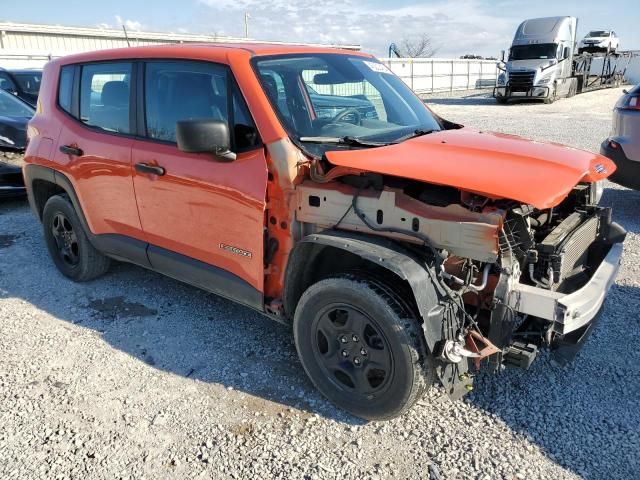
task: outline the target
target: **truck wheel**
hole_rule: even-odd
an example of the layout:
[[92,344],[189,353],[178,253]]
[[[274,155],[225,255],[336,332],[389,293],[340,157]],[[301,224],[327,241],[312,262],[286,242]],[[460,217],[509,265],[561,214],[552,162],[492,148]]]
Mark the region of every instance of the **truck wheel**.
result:
[[309,287],[302,296],[296,309],[293,324],[296,349],[304,369],[319,391],[337,406],[368,420],[390,419],[407,411],[424,393],[433,381],[432,360],[427,351],[419,323],[409,309],[393,291],[379,282],[350,275],[344,275],[323,280]]
[[93,279],[105,273],[109,269],[110,260],[94,248],[89,241],[78,216],[73,206],[67,197],[62,195],[54,195],[46,202],[43,212],[43,224],[45,240],[50,254],[56,266],[61,273],[72,280],[80,282]]
[[555,87],[550,94],[550,95],[544,99],[544,104],[553,104],[556,99],[556,92]]

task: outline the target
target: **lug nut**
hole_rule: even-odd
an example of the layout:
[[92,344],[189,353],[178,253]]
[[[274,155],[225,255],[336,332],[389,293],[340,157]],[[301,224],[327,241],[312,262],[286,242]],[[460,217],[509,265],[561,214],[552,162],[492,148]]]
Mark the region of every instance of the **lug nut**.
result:
[[344,357],[348,357],[349,355],[348,351],[346,350],[342,350],[341,355]]
[[358,342],[359,340],[359,339],[357,335],[353,334],[352,336],[352,340],[355,342]]
[[369,354],[368,353],[367,351],[363,346],[360,351],[361,355],[365,356]]
[[340,342],[343,343],[347,343],[348,341],[347,337],[343,335],[340,338]]
[[353,361],[356,366],[359,366],[361,363],[361,359],[359,357],[355,357]]

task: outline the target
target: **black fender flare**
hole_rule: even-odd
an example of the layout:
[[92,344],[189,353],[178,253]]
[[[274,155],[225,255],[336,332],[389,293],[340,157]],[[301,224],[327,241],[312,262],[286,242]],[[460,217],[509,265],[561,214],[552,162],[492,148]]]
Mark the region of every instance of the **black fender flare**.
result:
[[61,189],[65,191],[79,216],[84,228],[87,233],[91,233],[74,188],[70,180],[63,174],[54,169],[40,165],[32,164],[26,164],[23,168],[23,174],[28,195],[30,206],[35,215],[41,220],[41,209],[37,202],[34,192],[33,185],[36,180],[41,180],[56,185]]
[[423,322],[423,329],[428,349],[433,352],[436,343],[442,339],[442,319],[443,309],[437,289],[432,277],[434,273],[431,266],[401,245],[387,238],[337,230],[308,235],[298,242],[290,254],[285,277],[284,302],[286,315],[292,317],[298,300],[303,292],[307,267],[319,250],[317,246],[333,247],[350,253],[375,264],[389,271],[408,283],[413,293],[414,299]]
[[96,249],[118,260],[131,262],[149,269],[150,263],[146,254],[146,243],[132,238],[109,234],[96,235],[91,231],[73,184],[66,175],[52,168],[34,164],[26,164],[22,169],[30,207],[39,220],[42,221],[41,209],[36,198],[33,186],[35,180],[41,180],[56,185],[67,194],[78,216],[89,241]]

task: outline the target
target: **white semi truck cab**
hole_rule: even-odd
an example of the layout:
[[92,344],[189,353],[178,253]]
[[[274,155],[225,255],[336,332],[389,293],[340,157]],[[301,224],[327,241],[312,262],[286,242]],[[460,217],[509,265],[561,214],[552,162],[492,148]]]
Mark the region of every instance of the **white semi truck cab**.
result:
[[573,76],[573,54],[576,40],[577,18],[568,16],[561,17],[548,17],[525,20],[519,25],[510,48],[507,61],[499,64],[501,70],[494,91],[494,96],[499,103],[505,103],[510,98],[535,98],[542,99],[547,103],[551,103],[558,97],[571,96],[577,92],[577,79]]

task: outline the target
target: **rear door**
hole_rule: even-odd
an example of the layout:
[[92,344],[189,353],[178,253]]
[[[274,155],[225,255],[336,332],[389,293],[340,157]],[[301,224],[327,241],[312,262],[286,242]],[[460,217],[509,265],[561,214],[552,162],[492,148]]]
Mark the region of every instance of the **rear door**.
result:
[[[135,141],[133,148],[134,184],[142,228],[149,243],[148,256],[155,270],[253,306],[262,307],[264,218],[267,172],[265,155],[253,122],[228,67],[207,62],[175,60],[171,61],[149,61],[142,64],[144,76],[139,85],[139,130],[144,138]],[[175,129],[178,120],[212,118],[229,122],[232,135],[232,150],[237,153],[237,160],[227,163],[217,160],[210,154],[184,153],[177,148]],[[149,167],[160,167],[162,174],[149,173]]]
[[91,230],[94,234],[112,234],[139,239],[143,237],[133,189],[131,158],[134,125],[131,108],[133,63],[126,61],[93,63],[62,68],[61,86],[72,85],[70,93],[67,87],[60,91],[58,101],[59,111],[57,115],[62,126],[53,159],[73,183]]

